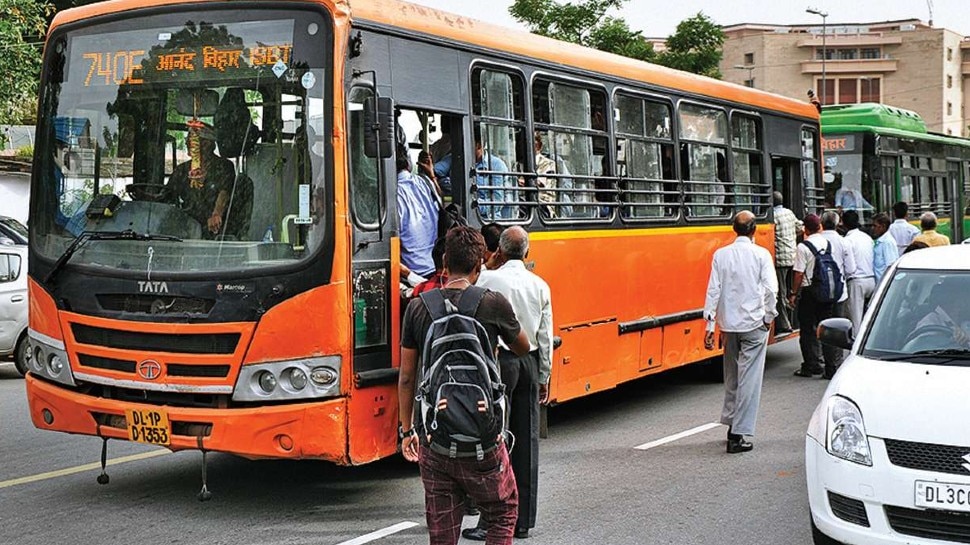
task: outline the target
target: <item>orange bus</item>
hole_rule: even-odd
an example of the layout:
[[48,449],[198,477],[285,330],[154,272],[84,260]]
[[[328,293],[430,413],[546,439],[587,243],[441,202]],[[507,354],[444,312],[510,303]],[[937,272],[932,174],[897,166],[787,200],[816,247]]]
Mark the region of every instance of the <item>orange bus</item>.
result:
[[[32,421],[42,429],[162,445],[174,450],[223,451],[249,457],[325,459],[340,464],[363,464],[398,450],[396,389],[400,315],[400,243],[396,210],[395,148],[433,152],[445,195],[475,227],[490,222],[524,225],[532,234],[531,265],[552,287],[557,338],[550,398],[559,403],[706,358],[702,309],[711,253],[732,238],[728,220],[736,209],[752,208],[764,224],[757,243],[772,247],[770,191],[780,189],[796,211],[816,210],[821,192],[818,113],[808,103],[647,64],[394,0],[233,1],[115,0],[64,11],[55,17],[45,47],[30,213],[30,367],[27,384]],[[476,141],[489,160],[476,159]]]

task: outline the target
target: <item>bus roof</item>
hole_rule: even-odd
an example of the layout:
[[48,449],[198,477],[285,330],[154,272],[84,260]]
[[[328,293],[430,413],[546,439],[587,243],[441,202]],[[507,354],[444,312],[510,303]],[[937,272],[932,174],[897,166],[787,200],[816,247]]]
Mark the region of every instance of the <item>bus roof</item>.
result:
[[970,139],[929,132],[922,118],[915,112],[889,105],[874,103],[855,104],[823,107],[821,118],[821,126],[824,136],[848,133],[870,133],[891,136],[918,141],[925,141],[970,148]]
[[[699,95],[748,105],[815,120],[819,113],[807,102],[612,54],[496,25],[398,0],[310,0],[323,5],[337,14],[349,13],[352,19],[450,40],[499,52],[509,53],[558,65]],[[198,4],[199,0],[111,0],[66,10],[57,14],[51,26],[51,31],[60,25],[104,14],[121,12],[145,7],[189,3]],[[217,2],[221,0],[202,0]]]

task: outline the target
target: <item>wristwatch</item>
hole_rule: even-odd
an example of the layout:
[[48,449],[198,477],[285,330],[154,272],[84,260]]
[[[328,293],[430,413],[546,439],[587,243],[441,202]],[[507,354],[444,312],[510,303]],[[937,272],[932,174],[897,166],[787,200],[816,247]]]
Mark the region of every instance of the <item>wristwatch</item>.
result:
[[404,430],[402,425],[400,423],[398,427],[398,432],[399,440],[403,440],[407,436],[417,436],[417,433],[413,426],[410,430]]

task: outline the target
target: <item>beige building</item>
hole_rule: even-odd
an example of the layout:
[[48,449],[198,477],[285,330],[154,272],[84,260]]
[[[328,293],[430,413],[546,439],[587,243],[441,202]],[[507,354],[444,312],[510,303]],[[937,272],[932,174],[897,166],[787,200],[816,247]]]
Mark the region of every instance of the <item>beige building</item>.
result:
[[964,97],[970,97],[970,42],[956,32],[933,27],[917,19],[887,22],[825,25],[824,38],[822,25],[790,25],[742,24],[722,27],[726,37],[720,69],[725,80],[792,97],[806,98],[807,90],[812,89],[825,104],[880,102],[916,111],[922,116],[930,131],[969,137],[970,112]]

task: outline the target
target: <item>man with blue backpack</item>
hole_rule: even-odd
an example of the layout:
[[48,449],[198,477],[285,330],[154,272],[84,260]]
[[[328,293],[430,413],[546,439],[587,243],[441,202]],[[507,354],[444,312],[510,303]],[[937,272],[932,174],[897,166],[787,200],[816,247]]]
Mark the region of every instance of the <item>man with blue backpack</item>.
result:
[[508,545],[512,543],[517,517],[518,493],[505,442],[506,429],[505,392],[496,358],[496,348],[499,337],[518,357],[529,352],[529,343],[509,303],[501,294],[475,286],[484,258],[485,244],[481,234],[473,228],[462,226],[451,229],[446,235],[444,261],[447,282],[442,288],[423,293],[408,305],[403,319],[401,363],[398,389],[401,448],[405,459],[418,463],[425,492],[426,515],[431,545],[454,545],[458,543],[466,498],[474,500],[487,524],[486,545]]
[[816,214],[809,214],[803,219],[805,240],[797,246],[793,270],[793,286],[788,299],[793,306],[797,302],[797,311],[800,327],[799,343],[803,359],[801,366],[794,374],[800,377],[810,377],[821,374],[826,379],[832,378],[842,359],[841,348],[827,346],[821,347],[817,337],[817,326],[822,320],[839,315],[838,310],[845,299],[845,282],[843,272],[845,265],[843,253],[845,249],[840,239],[830,240],[823,236],[822,220]]

